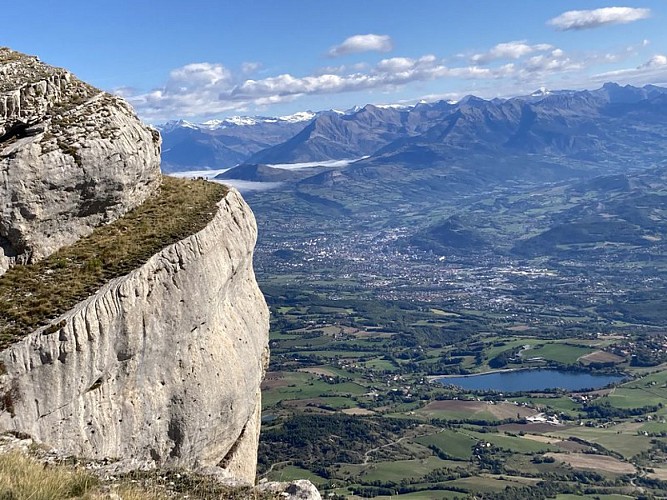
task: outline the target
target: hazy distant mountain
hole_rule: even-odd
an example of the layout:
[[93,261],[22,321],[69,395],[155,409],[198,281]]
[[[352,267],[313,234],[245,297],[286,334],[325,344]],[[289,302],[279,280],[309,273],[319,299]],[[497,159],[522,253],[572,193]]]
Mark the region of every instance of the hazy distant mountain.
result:
[[248,161],[252,163],[285,163],[357,158],[371,154],[383,146],[403,136],[410,135],[411,131],[407,123],[408,109],[405,109],[368,105],[352,114],[341,114],[333,112],[323,113],[316,117],[300,132],[285,142],[254,154]]
[[272,167],[267,165],[255,164],[243,164],[230,169],[223,173],[216,175],[215,178],[219,180],[232,179],[244,180],[256,182],[271,182],[298,181],[307,177],[313,176],[318,170],[313,168],[303,169],[288,169]]
[[378,151],[367,162],[412,162],[421,161],[432,164],[474,154],[491,155],[495,158],[515,154],[535,154],[589,161],[630,160],[634,155],[652,153],[641,146],[649,137],[645,127],[648,122],[654,127],[650,132],[651,144],[661,146],[654,151],[656,159],[667,150],[667,89],[651,86],[639,89],[630,86],[620,87],[615,84],[607,84],[597,91],[563,91],[510,99],[488,101],[473,97],[465,98],[442,114],[434,125],[422,134],[394,141]]
[[204,169],[214,169],[230,167],[243,162],[254,153],[285,141],[301,130],[317,114],[310,112],[304,112],[293,115],[275,118],[265,117],[234,117],[224,120],[213,120],[198,124],[182,120],[169,122],[158,126],[163,138],[162,168],[164,172]]
[[474,228],[466,227],[465,222],[459,217],[451,217],[446,220],[416,233],[408,240],[411,245],[415,246],[427,251],[432,251],[435,253],[445,254],[453,249],[475,251],[486,247],[488,243]]
[[667,178],[664,165],[636,169],[631,175],[619,174],[602,176],[566,185],[564,193],[569,197],[572,206],[557,213],[550,214],[551,223],[545,231],[516,243],[513,250],[517,254],[526,256],[545,255],[575,255],[583,249],[590,249],[602,246],[623,244],[638,248],[660,243],[667,230],[667,196],[663,191]]

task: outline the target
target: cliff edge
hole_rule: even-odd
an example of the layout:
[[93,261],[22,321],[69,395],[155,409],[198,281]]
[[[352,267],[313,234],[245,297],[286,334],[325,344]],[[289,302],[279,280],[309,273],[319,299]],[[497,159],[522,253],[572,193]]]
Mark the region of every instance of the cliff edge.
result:
[[268,308],[254,278],[252,256],[256,235],[254,216],[237,191],[231,190],[220,203],[217,215],[203,230],[162,250],[137,269],[104,285],[98,292],[46,326],[36,330],[0,353],[5,373],[0,379],[5,404],[0,416],[0,428],[25,433],[68,454],[92,458],[117,458],[155,466],[219,467],[229,472],[230,477],[247,482],[254,482],[260,413],[260,385],[268,358]]
[[[162,178],[159,171],[159,133],[141,124],[125,101],[94,89],[62,69],[50,68],[35,58],[0,48],[0,274],[0,358],[0,430],[26,435],[60,452],[84,458],[120,460],[129,468],[170,466],[204,470],[238,481],[254,483],[261,409],[260,386],[268,360],[268,308],[255,280],[251,260],[258,230],[252,213],[238,192],[207,183]],[[216,192],[210,203],[198,203],[193,192]],[[64,306],[61,294],[77,287],[83,291]],[[180,205],[173,204],[168,194],[180,194]],[[147,254],[137,260],[137,247]]]

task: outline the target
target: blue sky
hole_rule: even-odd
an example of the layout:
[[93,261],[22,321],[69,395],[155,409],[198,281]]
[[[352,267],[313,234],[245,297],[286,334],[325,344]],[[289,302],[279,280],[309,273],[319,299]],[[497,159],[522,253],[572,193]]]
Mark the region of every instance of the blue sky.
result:
[[419,100],[456,99],[470,93],[484,97],[509,96],[530,92],[538,88],[597,88],[605,81],[638,84],[667,84],[667,3],[663,0],[629,1],[614,3],[592,0],[545,1],[541,0],[342,0],[332,1],[304,0],[178,0],[71,0],[64,2],[34,0],[3,5],[0,44],[38,56],[47,63],[68,68],[79,77],[103,89],[126,96],[144,119],[155,123],[180,118],[199,120],[243,114],[286,115],[300,110],[343,109],[368,103],[412,103]]

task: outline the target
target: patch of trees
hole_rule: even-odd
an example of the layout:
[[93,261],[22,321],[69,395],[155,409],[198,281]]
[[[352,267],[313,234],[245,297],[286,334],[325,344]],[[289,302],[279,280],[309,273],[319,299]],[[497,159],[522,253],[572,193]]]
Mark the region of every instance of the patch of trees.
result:
[[599,402],[597,400],[586,405],[582,408],[588,418],[595,419],[625,418],[653,413],[659,410],[664,405],[651,405],[635,408],[618,408],[613,406],[607,401]]
[[510,363],[521,363],[521,360],[518,356],[522,348],[518,347],[513,349],[509,349],[505,351],[503,351],[493,358],[488,363],[491,368],[497,369],[502,368],[506,366]]
[[[289,417],[277,425],[262,431],[260,438],[259,455],[259,468],[265,470],[270,464],[289,460],[296,464],[310,469],[324,463],[358,463],[363,461],[364,452],[396,440],[404,430],[415,425],[412,420],[384,419],[343,415],[321,415],[305,414]],[[326,477],[324,469],[320,474]]]

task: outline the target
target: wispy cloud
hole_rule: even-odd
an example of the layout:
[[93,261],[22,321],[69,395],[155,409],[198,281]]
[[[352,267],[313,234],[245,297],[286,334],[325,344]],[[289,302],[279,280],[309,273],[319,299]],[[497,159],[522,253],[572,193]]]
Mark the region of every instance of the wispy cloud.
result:
[[606,72],[597,74],[592,77],[593,80],[599,81],[620,80],[626,82],[634,82],[639,80],[644,81],[648,78],[667,80],[667,55],[660,54],[656,54],[647,61],[634,68],[630,68]]
[[387,52],[391,51],[393,47],[393,43],[390,36],[386,35],[367,34],[355,35],[345,39],[342,43],[331,48],[327,54],[331,57],[337,57],[349,54],[373,51],[378,52]]
[[262,68],[262,64],[258,62],[244,62],[241,66],[241,70],[243,74],[250,74],[254,73],[260,69]]
[[518,59],[531,53],[547,51],[553,49],[553,46],[546,44],[541,44],[531,45],[527,44],[525,40],[520,41],[513,41],[498,44],[486,52],[475,54],[471,57],[471,61],[476,64],[487,64],[495,60],[504,59]]
[[581,30],[595,28],[612,24],[624,24],[633,22],[647,18],[651,15],[650,9],[642,8],[620,7],[608,7],[591,10],[578,10],[568,11],[548,21],[548,24],[559,30]]

